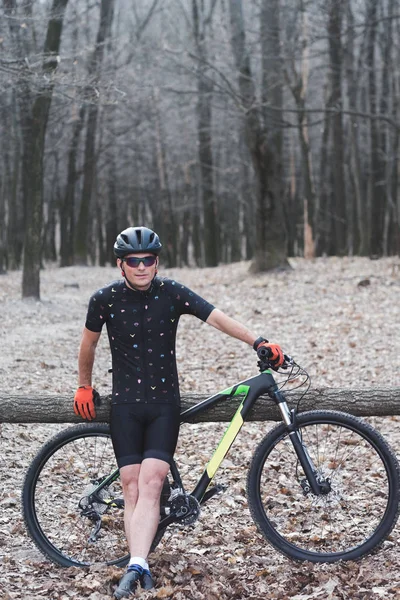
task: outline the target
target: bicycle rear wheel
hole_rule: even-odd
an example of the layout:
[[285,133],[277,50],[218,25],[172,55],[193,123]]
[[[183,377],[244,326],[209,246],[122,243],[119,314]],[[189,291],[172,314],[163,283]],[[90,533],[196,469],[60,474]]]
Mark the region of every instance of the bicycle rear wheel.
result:
[[397,520],[399,508],[399,467],[396,457],[382,436],[363,420],[347,414],[334,411],[310,411],[297,416],[297,429],[320,477],[329,480],[330,491],[326,494],[317,496],[307,489],[307,481],[291,443],[289,433],[283,424],[278,425],[262,441],[256,451],[249,471],[247,488],[249,504],[253,518],[261,532],[277,550],[295,560],[307,560],[313,562],[334,562],[340,560],[355,560],[375,550],[389,535]]
[[[103,563],[123,566],[129,560],[123,526],[123,509],[100,504],[93,506],[101,518],[101,530],[95,535],[95,519],[83,515],[79,503],[96,488],[97,482],[117,469],[108,425],[94,423],[77,425],[62,431],[47,442],[42,448],[31,464],[25,478],[22,494],[23,512],[27,529],[38,548],[53,561],[63,566],[86,566],[96,563]],[[101,497],[107,500],[123,498],[119,479],[101,491]]]

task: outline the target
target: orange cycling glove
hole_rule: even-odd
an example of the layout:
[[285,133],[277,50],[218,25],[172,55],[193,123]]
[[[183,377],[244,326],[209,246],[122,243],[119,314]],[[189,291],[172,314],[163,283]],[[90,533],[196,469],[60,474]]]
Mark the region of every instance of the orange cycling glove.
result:
[[257,350],[264,347],[267,351],[267,355],[268,359],[271,364],[272,368],[277,369],[282,366],[285,361],[284,355],[281,347],[277,344],[273,343],[269,343],[267,339],[259,338],[254,342],[254,349]]
[[100,397],[97,391],[89,385],[84,385],[79,387],[75,394],[74,401],[74,411],[77,416],[80,416],[84,419],[91,420],[95,418],[96,416],[95,404],[98,404]]

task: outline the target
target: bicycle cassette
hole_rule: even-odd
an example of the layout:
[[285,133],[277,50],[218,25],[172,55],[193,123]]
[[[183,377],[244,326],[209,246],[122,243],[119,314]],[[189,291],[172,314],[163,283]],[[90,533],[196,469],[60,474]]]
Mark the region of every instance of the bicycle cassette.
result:
[[92,501],[92,503],[89,499],[92,493],[98,488],[99,482],[97,481],[92,481],[86,488],[83,493],[83,497],[81,499],[79,503],[79,508],[87,512],[91,509],[100,516],[107,511],[108,507],[108,503],[103,503],[100,501],[107,499],[114,496],[114,491],[112,486],[107,487],[100,490],[97,494],[100,502]]

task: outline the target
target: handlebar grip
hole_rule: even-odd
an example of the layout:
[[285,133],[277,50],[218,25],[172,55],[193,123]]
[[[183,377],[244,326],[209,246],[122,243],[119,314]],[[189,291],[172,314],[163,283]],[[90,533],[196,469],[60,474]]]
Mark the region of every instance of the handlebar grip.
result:
[[[260,360],[265,363],[268,363],[269,359],[270,359],[272,354],[272,350],[267,347],[263,346],[257,349],[257,355]],[[281,368],[286,369],[287,369],[289,365],[293,364],[293,359],[291,356],[284,354],[284,361],[282,365],[281,364]],[[274,368],[273,365],[272,368]]]
[[271,357],[272,353],[271,349],[267,347],[263,346],[261,346],[261,347],[257,349],[257,355],[259,359],[263,360],[268,359]]

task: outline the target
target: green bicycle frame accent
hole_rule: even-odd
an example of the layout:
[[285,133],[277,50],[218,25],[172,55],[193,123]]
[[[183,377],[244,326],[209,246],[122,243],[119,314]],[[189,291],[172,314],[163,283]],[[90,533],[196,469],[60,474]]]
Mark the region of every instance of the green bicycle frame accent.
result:
[[249,388],[248,386],[241,385],[228,396],[231,397],[242,395],[244,395],[243,399],[222,438],[198,483],[193,493],[196,498],[200,500],[209,486],[215,474],[228,452],[238,434],[243,426],[244,420],[242,413],[244,402],[248,394]]
[[[244,422],[241,412],[243,407],[244,398],[233,418],[220,443],[215,451],[213,456],[208,464],[206,470],[211,480],[230,448],[241,428]],[[247,397],[247,390],[246,395]]]

